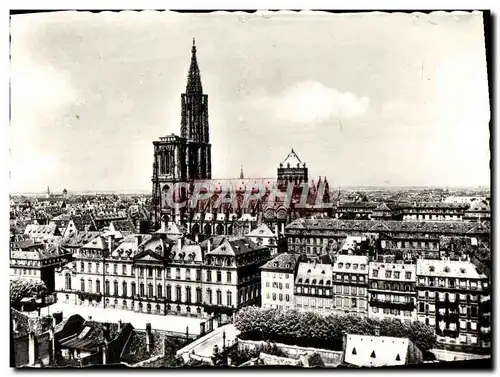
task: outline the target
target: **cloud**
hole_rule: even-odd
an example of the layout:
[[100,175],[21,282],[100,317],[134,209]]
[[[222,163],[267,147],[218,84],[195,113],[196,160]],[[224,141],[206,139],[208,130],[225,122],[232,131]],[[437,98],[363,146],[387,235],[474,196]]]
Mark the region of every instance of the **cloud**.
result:
[[279,119],[299,123],[321,123],[333,118],[348,118],[360,116],[367,112],[370,104],[370,98],[366,97],[359,97],[351,93],[342,93],[336,89],[327,87],[316,81],[303,81],[292,85],[287,88],[271,103],[274,108],[275,114]]

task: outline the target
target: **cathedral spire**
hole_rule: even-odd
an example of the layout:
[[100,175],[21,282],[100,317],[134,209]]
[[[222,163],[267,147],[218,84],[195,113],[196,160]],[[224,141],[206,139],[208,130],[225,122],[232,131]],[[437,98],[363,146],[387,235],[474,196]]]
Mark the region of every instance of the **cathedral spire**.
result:
[[188,77],[186,89],[186,93],[189,94],[193,93],[202,94],[203,92],[200,73],[197,61],[197,57],[196,54],[197,50],[194,37],[193,39],[192,54]]
[[243,167],[241,165],[240,175],[240,179],[244,179]]

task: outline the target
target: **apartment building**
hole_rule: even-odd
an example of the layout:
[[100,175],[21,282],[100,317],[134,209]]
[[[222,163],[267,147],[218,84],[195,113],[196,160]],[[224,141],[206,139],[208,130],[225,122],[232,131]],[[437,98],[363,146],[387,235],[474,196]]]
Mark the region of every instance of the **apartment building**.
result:
[[294,295],[295,277],[299,263],[299,255],[293,254],[283,253],[268,262],[261,267],[261,286],[262,308],[274,308],[289,309],[295,307]]
[[369,262],[369,285],[368,289],[369,301],[369,317],[382,319],[387,318],[398,319],[408,323],[416,320],[416,291],[415,287],[416,277],[416,264],[398,263]]
[[333,305],[333,311],[339,314],[349,314],[367,315],[368,304],[367,300],[368,294],[368,283],[369,261],[367,256],[347,255],[337,255],[332,267],[334,304]]

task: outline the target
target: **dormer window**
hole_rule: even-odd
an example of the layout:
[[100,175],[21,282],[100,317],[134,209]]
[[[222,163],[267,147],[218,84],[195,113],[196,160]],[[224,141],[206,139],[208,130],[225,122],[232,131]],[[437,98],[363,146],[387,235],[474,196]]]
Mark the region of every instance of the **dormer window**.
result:
[[321,274],[325,274],[325,270],[322,270]]
[[316,279],[313,279],[312,282],[313,285],[316,285],[317,282]]
[[338,268],[343,268],[343,263],[341,262],[339,263],[338,264]]
[[306,279],[305,282],[305,284],[309,284],[309,279]]
[[307,272],[307,273],[311,273],[311,272],[310,268]]
[[358,264],[353,264],[353,269],[356,270],[358,269]]
[[447,266],[444,268],[444,272],[449,273],[450,272],[450,268]]
[[346,263],[345,268],[349,269],[351,266],[351,264],[350,263]]
[[433,266],[429,266],[429,270],[430,272],[434,272],[435,271],[435,267]]
[[461,268],[460,271],[460,273],[465,274],[466,272],[465,268]]

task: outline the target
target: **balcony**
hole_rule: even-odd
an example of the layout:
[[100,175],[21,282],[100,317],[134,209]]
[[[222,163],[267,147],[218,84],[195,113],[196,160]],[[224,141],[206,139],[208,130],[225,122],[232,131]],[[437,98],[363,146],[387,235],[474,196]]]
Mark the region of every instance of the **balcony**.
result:
[[439,310],[436,313],[436,317],[440,318],[438,319],[443,319],[447,318],[451,319],[458,320],[459,316],[459,312],[457,311],[453,311],[447,310],[446,312],[442,313],[441,314]]
[[369,302],[370,306],[385,308],[393,309],[406,310],[410,310],[410,311],[414,310],[415,306],[415,302],[410,302],[390,301],[374,299],[370,299]]

